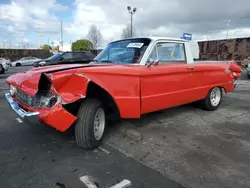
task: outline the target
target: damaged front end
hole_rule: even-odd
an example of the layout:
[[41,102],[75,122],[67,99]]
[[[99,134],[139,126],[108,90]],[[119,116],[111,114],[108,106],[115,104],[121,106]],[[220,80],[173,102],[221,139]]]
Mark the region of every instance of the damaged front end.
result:
[[27,92],[23,91],[21,86],[15,86],[8,82],[10,86],[10,93],[6,93],[6,98],[14,111],[21,117],[26,121],[33,124],[37,121],[47,124],[62,132],[66,130],[74,123],[77,118],[76,115],[68,111],[66,107],[74,102],[85,97],[84,84],[87,88],[88,80],[83,76],[74,74],[74,73],[68,71],[58,72],[48,72],[40,74],[40,77],[35,95],[32,95]]

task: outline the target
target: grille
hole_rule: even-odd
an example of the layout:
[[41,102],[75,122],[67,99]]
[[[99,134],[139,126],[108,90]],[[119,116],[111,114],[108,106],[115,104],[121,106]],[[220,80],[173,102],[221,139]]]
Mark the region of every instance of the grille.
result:
[[34,96],[31,96],[29,95],[17,88],[16,95],[17,98],[25,105],[30,107],[39,108],[43,107],[46,101],[46,99],[48,99],[53,95],[49,92],[47,91],[41,92],[43,91],[39,91],[39,93]]

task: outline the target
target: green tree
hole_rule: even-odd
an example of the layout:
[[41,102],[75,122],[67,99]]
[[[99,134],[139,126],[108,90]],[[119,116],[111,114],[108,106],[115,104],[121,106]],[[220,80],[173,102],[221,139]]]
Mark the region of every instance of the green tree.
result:
[[42,50],[51,50],[53,48],[49,45],[45,44],[40,47]]
[[78,40],[72,43],[71,48],[73,51],[81,50],[84,51],[88,51],[93,49],[93,46],[92,42],[86,39],[82,39]]

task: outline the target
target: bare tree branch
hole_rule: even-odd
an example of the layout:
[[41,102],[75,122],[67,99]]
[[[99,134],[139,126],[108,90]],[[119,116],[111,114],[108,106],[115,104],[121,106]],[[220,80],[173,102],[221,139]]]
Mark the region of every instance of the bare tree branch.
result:
[[[122,30],[121,37],[123,39],[132,37],[131,36],[131,29],[130,25],[128,25]],[[132,28],[133,34],[133,36],[136,36],[136,32],[134,28]]]
[[101,45],[102,41],[103,43],[103,38],[102,34],[99,29],[98,29],[96,25],[92,24],[89,29],[87,37],[92,43],[95,50],[96,49]]

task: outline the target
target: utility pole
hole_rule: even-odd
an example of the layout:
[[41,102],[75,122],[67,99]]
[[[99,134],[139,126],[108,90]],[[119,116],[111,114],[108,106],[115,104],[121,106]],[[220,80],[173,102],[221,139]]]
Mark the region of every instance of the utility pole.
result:
[[226,37],[226,41],[228,38],[228,34],[229,28],[231,25],[230,26],[231,20],[226,20],[227,24],[227,30]]
[[41,47],[43,38],[43,35],[40,31],[39,33],[39,49]]
[[60,30],[61,36],[61,42],[60,40],[61,45],[61,49],[63,52],[63,24],[61,19],[61,32]]
[[127,6],[127,9],[131,16],[131,20],[129,21],[131,21],[130,28],[130,32],[132,38],[133,36],[133,14],[135,14],[135,13],[137,9],[138,8],[131,8],[131,6]]

